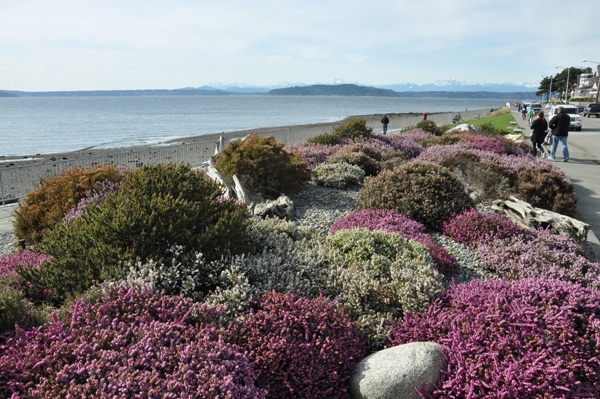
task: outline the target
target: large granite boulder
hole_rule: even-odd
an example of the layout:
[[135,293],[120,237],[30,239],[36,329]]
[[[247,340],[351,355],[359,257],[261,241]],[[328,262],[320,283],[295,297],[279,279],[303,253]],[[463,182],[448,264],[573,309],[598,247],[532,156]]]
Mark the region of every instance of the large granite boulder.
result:
[[428,342],[415,342],[386,349],[375,353],[362,360],[358,366],[358,371],[350,378],[350,395],[352,399],[419,399],[420,397],[414,388],[432,387],[439,379],[443,365],[442,346],[436,343]]

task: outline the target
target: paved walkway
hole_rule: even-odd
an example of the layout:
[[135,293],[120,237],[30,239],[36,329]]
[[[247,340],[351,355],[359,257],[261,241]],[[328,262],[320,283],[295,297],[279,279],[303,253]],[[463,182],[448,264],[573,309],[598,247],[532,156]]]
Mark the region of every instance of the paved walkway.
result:
[[[591,225],[588,235],[588,244],[597,256],[600,256],[600,243],[598,239],[600,235],[600,118],[592,117],[583,119],[582,132],[570,131],[568,137],[569,161],[564,163],[560,143],[557,150],[556,158],[553,162],[564,171],[568,178],[574,183],[575,195],[578,201],[574,217]],[[522,120],[520,113],[513,109],[513,114],[524,134],[529,138],[531,131],[526,121]],[[547,119],[549,110],[544,109]]]

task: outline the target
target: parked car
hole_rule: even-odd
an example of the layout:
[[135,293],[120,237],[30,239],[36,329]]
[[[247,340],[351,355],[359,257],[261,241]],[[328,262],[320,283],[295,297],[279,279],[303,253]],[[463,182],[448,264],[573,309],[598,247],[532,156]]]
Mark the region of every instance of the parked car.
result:
[[558,113],[558,108],[563,106],[563,112],[569,114],[571,122],[569,127],[578,131],[582,131],[582,118],[578,111],[578,107],[574,105],[566,104],[558,104],[552,106],[549,118],[550,119]]
[[534,114],[536,114],[539,112],[543,111],[543,108],[541,104],[537,103],[532,103],[529,108],[529,109],[533,111]]
[[588,118],[592,115],[594,115],[599,118],[600,114],[600,103],[589,103],[584,109],[583,114],[584,118],[586,115]]

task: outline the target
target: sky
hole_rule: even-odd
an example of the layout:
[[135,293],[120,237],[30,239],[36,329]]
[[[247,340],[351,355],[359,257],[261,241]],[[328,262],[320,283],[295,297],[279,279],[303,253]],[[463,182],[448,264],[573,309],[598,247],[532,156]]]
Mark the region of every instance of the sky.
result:
[[373,85],[404,83],[425,84],[441,80],[483,83],[527,83],[537,85],[544,76],[554,75],[569,66],[596,68],[597,64],[581,60],[600,61],[599,35],[600,1],[590,0],[528,2],[508,0],[361,0],[293,0],[7,0],[0,0],[0,90],[41,91],[171,89],[217,84],[243,83],[256,86],[289,83],[310,84],[340,82]]

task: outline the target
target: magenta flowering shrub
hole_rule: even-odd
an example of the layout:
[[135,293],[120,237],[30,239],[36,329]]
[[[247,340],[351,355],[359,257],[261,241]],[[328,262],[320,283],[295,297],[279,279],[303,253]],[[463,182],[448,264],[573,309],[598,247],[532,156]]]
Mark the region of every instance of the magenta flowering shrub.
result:
[[491,280],[485,283],[479,281],[453,286],[444,297],[434,302],[427,312],[406,314],[403,321],[398,321],[391,329],[392,345],[421,341],[437,342],[445,347],[445,363],[441,378],[431,395],[423,393],[423,397],[476,399],[491,398],[521,399],[526,398],[600,398],[600,360],[598,356],[600,349],[600,293],[576,284],[544,279],[526,279],[512,282]]
[[[409,133],[382,135],[384,134],[374,134],[368,139],[362,139],[357,141],[384,153],[388,151],[400,152],[408,158],[411,159],[419,155],[423,148],[418,142],[418,138],[422,136],[426,137],[433,134],[420,130],[415,130],[416,135],[411,135]],[[422,132],[423,134],[419,136],[418,132]]]
[[433,240],[426,230],[424,225],[411,219],[404,215],[391,210],[374,210],[366,209],[351,213],[337,220],[332,226],[330,230],[332,234],[342,229],[352,229],[358,227],[364,227],[371,231],[378,230],[384,230],[388,232],[397,233],[405,238],[413,240],[422,244],[426,247],[430,253],[438,271],[443,274],[450,274],[456,272],[458,265],[456,259],[442,247]]
[[492,152],[498,154],[507,154],[508,150],[507,146],[500,140],[494,137],[486,135],[480,134],[469,134],[462,137],[461,141],[468,144],[474,148],[484,151]]
[[589,262],[583,249],[571,238],[554,234],[549,230],[539,229],[536,234],[524,236],[516,236],[481,244],[477,249],[481,261],[489,268],[506,280],[514,280],[526,278],[532,278],[541,276],[574,283],[600,290],[600,263]]
[[352,145],[353,141],[346,139],[341,139],[345,144],[332,145],[297,143],[285,149],[289,151],[300,154],[306,163],[308,170],[312,170],[317,166],[327,161],[331,155],[336,153],[347,145]]
[[232,339],[240,346],[247,350],[260,374],[256,384],[269,390],[268,398],[277,398],[286,399],[295,398],[318,399],[345,395],[348,382],[358,363],[366,353],[366,343],[360,332],[343,311],[334,304],[321,297],[312,300],[293,294],[284,294],[269,292],[255,305],[252,312],[232,328]]
[[21,249],[16,252],[7,256],[0,258],[0,279],[11,279],[17,276],[16,270],[18,266],[27,267],[39,268],[45,262],[53,258],[49,255],[26,249]]
[[485,213],[472,208],[458,214],[454,215],[442,224],[442,233],[450,237],[455,241],[466,245],[470,247],[475,247],[481,243],[490,242],[491,240],[507,238],[525,234],[528,230],[520,227],[506,216],[502,214],[490,213]]
[[121,186],[122,180],[116,182],[109,180],[97,182],[93,188],[72,208],[65,215],[62,220],[63,224],[67,223],[80,217],[90,205],[101,201],[106,198],[109,194],[117,192]]
[[100,398],[116,397],[173,398],[264,398],[267,392],[254,385],[257,374],[240,348],[219,338],[222,333],[215,327],[209,324],[198,327],[191,325],[191,313],[197,308],[191,300],[180,297],[171,297],[122,287],[113,291],[93,305],[78,301],[72,310],[71,319],[61,322],[55,317],[54,322],[29,331],[17,330],[15,335],[0,347],[0,397],[25,398],[91,397]]
[[419,143],[423,140],[427,139],[431,139],[437,137],[439,137],[430,132],[426,131],[422,129],[416,128],[417,129],[412,129],[401,133],[400,136],[404,138],[405,139],[409,139],[413,140],[418,143]]

